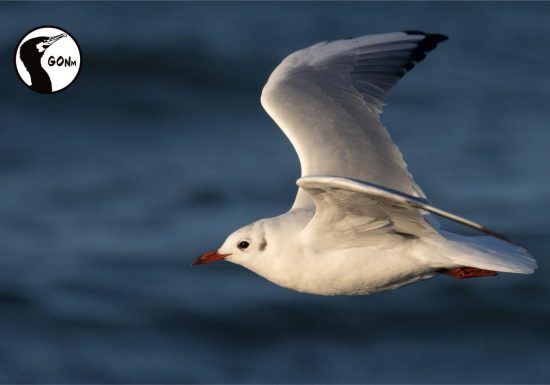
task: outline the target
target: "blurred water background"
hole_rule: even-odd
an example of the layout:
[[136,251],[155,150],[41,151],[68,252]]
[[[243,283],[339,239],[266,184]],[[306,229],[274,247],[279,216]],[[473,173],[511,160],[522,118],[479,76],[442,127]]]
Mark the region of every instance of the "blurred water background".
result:
[[[550,2],[295,3],[213,2],[201,3],[0,3],[0,183],[0,382],[23,383],[351,382],[464,383],[550,382],[550,284],[548,279],[550,196],[550,127]],[[236,265],[222,263],[190,269],[190,262],[202,252],[217,248],[231,231],[257,219],[284,213],[292,202],[300,166],[291,145],[259,105],[260,91],[272,69],[289,53],[320,41],[397,30],[421,30],[451,36],[391,92],[383,119],[417,179],[434,204],[498,230],[528,248],[540,263],[535,276],[503,274],[495,278],[461,281],[442,277],[391,292],[365,297],[320,297],[295,293],[275,286]],[[77,83],[57,95],[38,95],[23,86],[14,72],[13,51],[24,32],[48,23],[70,31],[82,46],[83,64]]]

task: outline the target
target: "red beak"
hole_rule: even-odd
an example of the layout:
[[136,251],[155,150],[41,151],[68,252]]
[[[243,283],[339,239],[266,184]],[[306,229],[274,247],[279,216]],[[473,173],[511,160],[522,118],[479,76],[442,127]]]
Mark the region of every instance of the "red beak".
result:
[[218,254],[217,251],[212,251],[204,254],[199,257],[192,262],[192,266],[200,265],[225,259],[225,257],[231,254]]

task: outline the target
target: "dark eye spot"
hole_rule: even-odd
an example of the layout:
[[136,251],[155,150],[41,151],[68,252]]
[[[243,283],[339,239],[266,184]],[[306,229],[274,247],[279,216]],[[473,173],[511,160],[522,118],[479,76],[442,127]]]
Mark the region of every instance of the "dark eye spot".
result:
[[259,250],[262,251],[266,248],[267,244],[266,240],[264,239],[260,245],[259,246]]
[[243,250],[248,248],[250,244],[249,243],[248,241],[243,241],[239,242],[237,246],[238,246],[239,249]]

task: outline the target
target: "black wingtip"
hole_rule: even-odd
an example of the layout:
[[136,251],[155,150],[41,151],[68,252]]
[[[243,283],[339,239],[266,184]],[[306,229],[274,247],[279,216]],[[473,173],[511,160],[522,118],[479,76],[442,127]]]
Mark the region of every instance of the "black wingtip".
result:
[[426,33],[419,31],[402,31],[405,33],[412,35],[421,35],[425,37],[418,44],[417,50],[425,53],[429,52],[434,49],[435,49],[438,44],[446,40],[448,40],[448,36],[441,34],[432,34]]
[[409,35],[420,35],[424,36],[423,40],[422,40],[417,43],[418,45],[415,49],[411,51],[411,57],[410,55],[411,62],[407,63],[405,67],[407,71],[410,71],[414,66],[425,58],[427,53],[431,51],[436,48],[438,44],[448,39],[448,36],[441,34],[433,34],[427,33],[420,31],[408,30],[403,32]]
[[401,31],[403,32],[410,35],[421,35],[425,36],[425,40],[428,40],[436,43],[436,44],[444,41],[449,39],[449,37],[445,35],[441,34],[433,34],[415,30],[404,30],[406,31]]

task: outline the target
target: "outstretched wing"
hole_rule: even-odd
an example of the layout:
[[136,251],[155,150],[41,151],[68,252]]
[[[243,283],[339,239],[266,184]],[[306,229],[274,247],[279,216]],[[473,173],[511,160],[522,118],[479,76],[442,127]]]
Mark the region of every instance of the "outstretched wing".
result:
[[427,211],[470,227],[492,236],[509,242],[505,237],[479,224],[461,217],[431,206],[426,199],[415,197],[395,190],[369,183],[341,177],[312,176],[298,179],[297,184],[310,195],[315,204],[315,214],[304,230],[314,238],[323,238],[329,236],[339,239],[346,239],[348,245],[356,239],[363,245],[365,237],[381,235],[392,235],[411,238],[420,237],[427,235],[437,236],[438,232],[426,222],[422,211]]
[[[440,42],[446,40],[447,36],[418,32],[398,32],[365,36],[352,39],[320,43],[289,55],[273,72],[263,90],[261,99],[263,107],[289,138],[299,156],[302,176],[317,175],[332,175],[364,180],[418,197],[424,197],[422,190],[417,186],[408,170],[400,152],[379,120],[386,92],[407,72]],[[312,207],[313,201],[300,190],[293,207]]]

